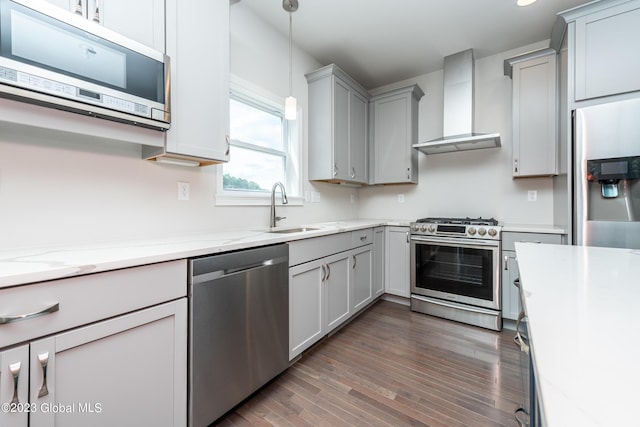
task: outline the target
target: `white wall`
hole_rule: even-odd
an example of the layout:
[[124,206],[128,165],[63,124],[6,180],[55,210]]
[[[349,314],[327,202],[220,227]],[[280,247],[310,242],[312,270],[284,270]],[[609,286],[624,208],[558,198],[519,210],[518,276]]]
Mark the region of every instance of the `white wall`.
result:
[[[475,61],[475,131],[482,133],[500,132],[502,144],[501,148],[432,155],[419,154],[419,185],[376,186],[359,190],[359,216],[365,218],[383,217],[403,219],[414,219],[429,216],[472,216],[493,217],[506,223],[553,224],[553,178],[541,178],[513,180],[511,176],[512,147],[511,134],[511,80],[503,74],[503,59],[548,46],[548,41],[538,43]],[[443,74],[441,70],[371,91],[375,93],[416,83],[426,92],[420,103],[419,120],[419,142],[442,137]],[[535,203],[527,201],[528,190],[537,190],[538,199]],[[405,203],[399,203],[397,197],[402,193],[405,197]]]
[[[69,245],[134,239],[231,228],[268,226],[269,210],[268,206],[250,207],[220,207],[215,205],[216,165],[197,169],[152,163],[140,159],[140,147],[134,144],[75,137],[69,134],[37,131],[33,129],[10,126],[0,122],[0,250],[34,246]],[[235,75],[259,85],[284,98],[288,89],[288,40],[243,11],[241,3],[231,7],[231,69]],[[321,192],[321,202],[297,207],[278,207],[278,214],[289,217],[282,224],[296,224],[357,217],[357,204],[350,204],[350,197],[357,190],[325,184],[310,184],[305,180],[304,189]],[[294,50],[294,93],[306,111],[306,81],[303,74],[319,67],[317,62],[300,51]],[[190,182],[191,201],[177,201],[177,181]]]

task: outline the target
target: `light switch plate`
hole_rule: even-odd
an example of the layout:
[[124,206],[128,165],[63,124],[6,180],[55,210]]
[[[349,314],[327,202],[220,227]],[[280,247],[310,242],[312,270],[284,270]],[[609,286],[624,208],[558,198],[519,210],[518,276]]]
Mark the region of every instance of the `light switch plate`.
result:
[[190,199],[190,184],[186,182],[178,182],[178,200],[185,201]]
[[529,190],[528,193],[528,201],[533,202],[537,201],[537,191],[535,190]]

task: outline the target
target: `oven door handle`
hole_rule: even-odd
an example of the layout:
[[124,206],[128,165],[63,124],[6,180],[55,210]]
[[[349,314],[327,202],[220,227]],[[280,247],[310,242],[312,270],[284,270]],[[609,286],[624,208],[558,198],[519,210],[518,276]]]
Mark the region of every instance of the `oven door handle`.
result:
[[501,242],[497,241],[487,241],[478,239],[454,238],[425,237],[422,236],[411,236],[411,240],[417,244],[423,243],[427,243],[446,244],[453,246],[470,247],[493,247],[498,248]]

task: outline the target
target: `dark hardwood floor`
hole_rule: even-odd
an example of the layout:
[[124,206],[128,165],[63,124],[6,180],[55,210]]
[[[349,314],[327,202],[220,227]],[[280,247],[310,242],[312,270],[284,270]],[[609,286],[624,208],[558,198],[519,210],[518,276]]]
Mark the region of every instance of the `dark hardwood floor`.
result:
[[216,425],[300,426],[517,426],[513,413],[522,403],[527,386],[526,379],[522,379],[520,363],[528,363],[512,341],[513,331],[495,332],[412,312],[408,307],[385,301],[380,301],[345,327],[307,352],[298,362],[219,421]]

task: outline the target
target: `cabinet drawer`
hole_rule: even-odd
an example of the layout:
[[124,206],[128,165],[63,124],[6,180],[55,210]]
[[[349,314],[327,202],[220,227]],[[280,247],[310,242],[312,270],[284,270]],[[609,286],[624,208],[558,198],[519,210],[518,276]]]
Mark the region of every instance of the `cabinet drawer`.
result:
[[562,244],[562,235],[560,234],[534,233],[518,232],[502,232],[502,251],[515,251],[514,242],[530,242],[550,244]]
[[62,331],[68,329],[186,296],[187,285],[187,260],[178,260],[169,262],[107,272],[9,288],[0,290],[0,317],[4,317],[38,312],[57,303],[60,309],[52,313],[10,323],[0,324],[0,348]]
[[372,227],[367,229],[357,230],[351,232],[351,248],[355,248],[361,246],[373,243],[373,231]]
[[325,236],[295,241],[289,243],[289,266],[293,266],[334,254],[351,249],[351,232],[346,232]]

